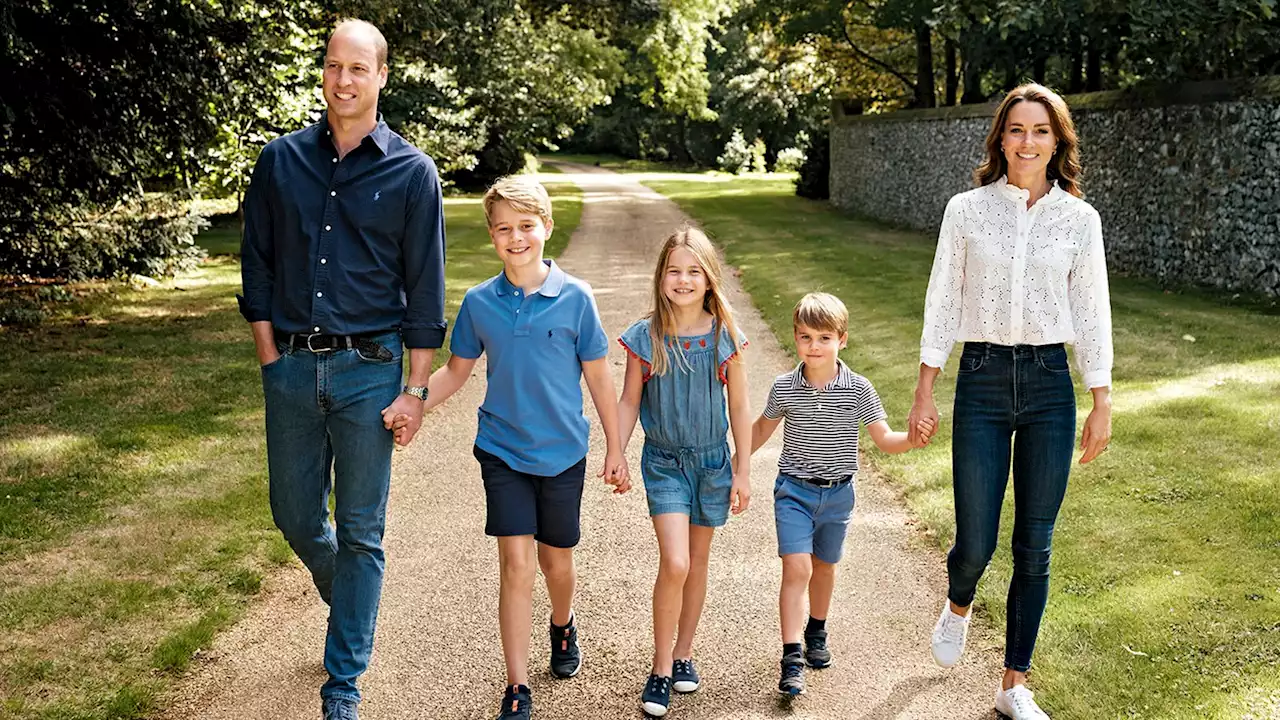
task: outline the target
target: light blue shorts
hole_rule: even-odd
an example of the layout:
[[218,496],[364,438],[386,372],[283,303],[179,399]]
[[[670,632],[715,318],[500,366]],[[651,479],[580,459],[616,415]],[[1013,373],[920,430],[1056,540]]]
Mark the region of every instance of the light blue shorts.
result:
[[823,488],[780,473],[776,481],[774,491],[774,506],[779,556],[794,554],[811,554],[823,562],[834,564],[841,560],[844,542],[855,503],[855,492],[852,482],[844,482],[832,488]]
[[677,513],[688,515],[691,524],[708,527],[719,527],[727,523],[732,485],[731,453],[727,442],[702,448],[668,448],[646,440],[642,453],[641,468],[650,515]]

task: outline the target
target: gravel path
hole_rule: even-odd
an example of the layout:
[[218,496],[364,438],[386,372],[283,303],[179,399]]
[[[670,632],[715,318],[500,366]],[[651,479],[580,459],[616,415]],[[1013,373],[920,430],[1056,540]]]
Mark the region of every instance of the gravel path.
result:
[[[914,535],[899,499],[872,473],[864,470],[830,620],[834,667],[807,675],[808,693],[786,706],[775,695],[780,647],[776,602],[780,576],[770,496],[782,434],[778,432],[753,461],[754,500],[751,509],[719,531],[713,551],[707,604],[694,651],[705,686],[693,696],[677,696],[667,717],[681,719],[822,718],[995,718],[990,703],[999,677],[1001,637],[976,627],[966,659],[955,670],[941,670],[929,658],[928,637],[945,591],[944,562]],[[362,683],[364,720],[493,718],[504,682],[497,628],[496,543],[483,534],[484,501],[477,467],[470,453],[484,382],[480,364],[472,381],[430,418],[413,446],[395,457],[386,542],[387,567],[373,663]],[[603,436],[591,410],[593,426],[588,488],[583,503],[583,540],[578,550],[579,590],[576,603],[585,664],[574,680],[554,681],[546,670],[546,588],[536,585],[532,680],[536,718],[641,718],[637,700],[651,658],[650,597],[658,556],[639,477],[640,428],[627,453],[637,486],[627,496],[613,497],[594,476],[603,458]],[[300,565],[273,576],[245,617],[203,654],[161,718],[189,720],[318,718],[326,612]],[[560,262],[567,271],[592,283],[607,332],[614,338],[647,307],[655,252],[664,235],[685,219],[676,205],[625,176],[586,166],[562,166],[586,192],[583,220]],[[757,414],[773,378],[793,364],[732,276],[728,291],[751,347],[747,354],[752,402]],[[624,363],[622,350],[610,350],[620,390]]]

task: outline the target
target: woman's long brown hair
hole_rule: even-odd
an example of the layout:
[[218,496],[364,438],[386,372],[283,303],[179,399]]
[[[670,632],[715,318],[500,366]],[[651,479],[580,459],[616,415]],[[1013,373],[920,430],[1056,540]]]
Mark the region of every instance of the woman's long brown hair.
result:
[[1007,94],[996,110],[985,144],[987,157],[974,173],[974,181],[979,187],[994,183],[1007,174],[1008,166],[1001,144],[1009,114],[1014,105],[1025,101],[1037,102],[1046,107],[1057,143],[1054,153],[1047,168],[1047,179],[1056,180],[1061,189],[1078,197],[1084,197],[1080,179],[1082,168],[1080,160],[1078,136],[1067,105],[1061,96],[1046,87],[1033,83],[1028,83],[1015,88]]

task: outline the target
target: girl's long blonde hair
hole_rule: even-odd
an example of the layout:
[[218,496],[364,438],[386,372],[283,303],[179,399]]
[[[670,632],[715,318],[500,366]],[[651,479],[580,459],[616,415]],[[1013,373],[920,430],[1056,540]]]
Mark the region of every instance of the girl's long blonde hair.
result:
[[715,320],[713,327],[715,332],[713,350],[717,355],[721,329],[727,329],[732,342],[736,345],[739,336],[732,309],[725,296],[722,287],[723,273],[716,248],[702,231],[696,227],[684,226],[667,237],[662,246],[653,277],[653,290],[654,310],[649,314],[650,322],[649,333],[653,349],[651,374],[663,376],[670,368],[666,347],[671,346],[676,349],[677,357],[683,359],[683,348],[676,340],[679,332],[671,305],[663,290],[663,283],[670,254],[677,248],[685,248],[692,254],[703,270],[707,281],[707,290],[703,300],[703,307]]

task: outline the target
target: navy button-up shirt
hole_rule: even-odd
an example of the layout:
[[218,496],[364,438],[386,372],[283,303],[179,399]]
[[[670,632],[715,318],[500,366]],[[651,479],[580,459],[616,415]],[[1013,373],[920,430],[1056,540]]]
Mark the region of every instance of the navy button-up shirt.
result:
[[444,222],[440,183],[434,161],[391,130],[382,119],[357,147],[340,160],[325,117],[318,123],[267,143],[256,164],[245,200],[245,229],[241,249],[243,296],[239,298],[241,313],[249,322],[268,321],[286,333],[356,335],[399,329],[407,348],[440,348],[445,337],[444,300]]

